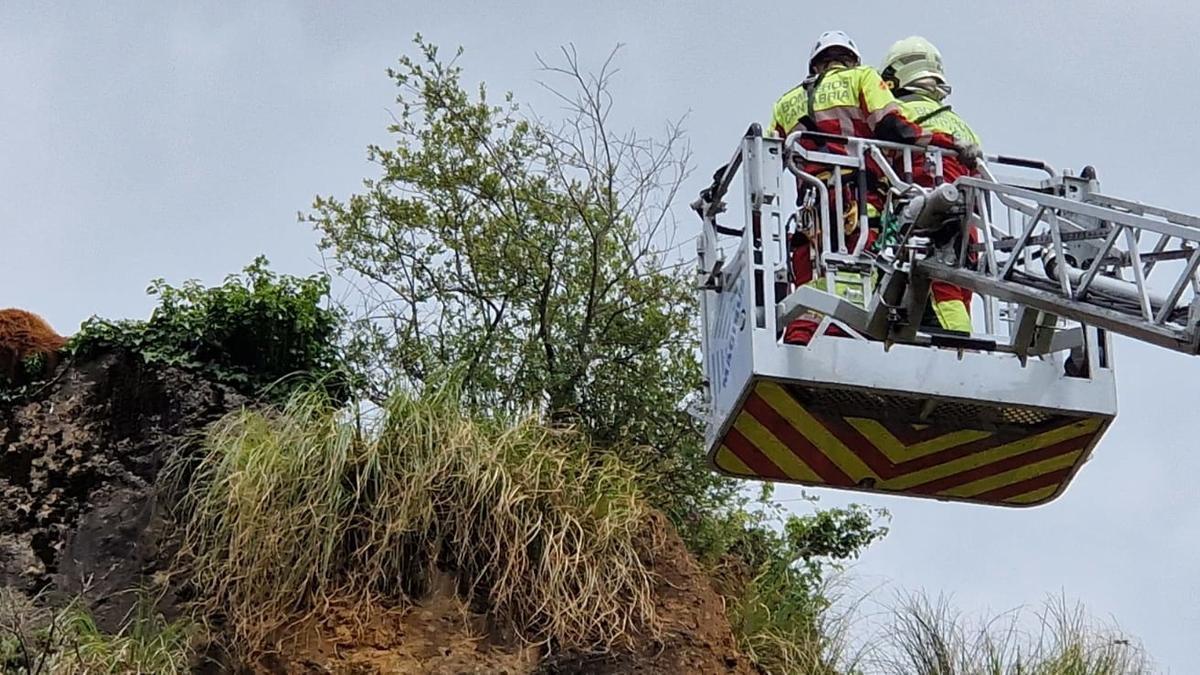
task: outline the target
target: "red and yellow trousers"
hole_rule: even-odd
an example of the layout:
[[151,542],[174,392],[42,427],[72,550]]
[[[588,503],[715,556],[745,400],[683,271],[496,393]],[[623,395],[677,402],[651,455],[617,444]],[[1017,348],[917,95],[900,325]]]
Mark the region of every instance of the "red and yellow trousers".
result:
[[[938,324],[942,329],[968,333],[972,332],[970,312],[972,297],[971,291],[942,281],[933,281],[930,288],[929,304]],[[976,228],[970,228],[967,245],[976,244],[979,240],[979,234]],[[977,255],[969,252],[967,260],[977,260]]]
[[971,291],[945,282],[935,281],[931,284],[929,302],[941,329],[970,333],[972,329],[970,313]]

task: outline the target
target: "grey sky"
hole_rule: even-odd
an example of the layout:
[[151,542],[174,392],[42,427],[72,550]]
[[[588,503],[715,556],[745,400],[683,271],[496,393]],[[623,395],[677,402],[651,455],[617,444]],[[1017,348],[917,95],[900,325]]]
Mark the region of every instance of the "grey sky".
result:
[[[698,170],[687,187],[688,198],[732,151],[747,122],[765,119],[775,98],[800,79],[811,42],[823,29],[844,28],[875,65],[892,40],[919,32],[941,46],[955,90],[953,103],[994,152],[1039,157],[1062,166],[1096,165],[1104,191],[1186,211],[1200,211],[1194,201],[1200,96],[1194,86],[1200,5],[1192,2],[1077,2],[943,3],[928,1],[834,11],[810,3],[780,2],[736,10],[733,3],[477,3],[306,3],[5,4],[0,7],[0,218],[3,229],[0,304],[41,311],[60,331],[71,332],[89,315],[145,317],[153,303],[143,292],[150,278],[218,280],[265,252],[282,271],[304,274],[317,268],[314,234],[294,218],[317,192],[345,196],[370,172],[363,148],[384,138],[394,91],[383,72],[409,44],[415,30],[447,48],[463,44],[468,78],[514,92],[550,116],[553,103],[538,89],[535,55],[571,41],[594,64],[618,41],[627,43],[616,87],[622,119],[646,131],[685,112]],[[821,493],[826,505],[855,500],[886,506],[894,513],[893,534],[866,554],[855,572],[868,586],[888,579],[900,586],[952,593],[962,609],[1007,609],[1062,590],[1141,637],[1161,665],[1179,673],[1195,672],[1195,636],[1200,634],[1200,505],[1192,497],[1200,467],[1194,430],[1200,361],[1118,341],[1119,420],[1065,495],[1049,506],[1021,511]]]

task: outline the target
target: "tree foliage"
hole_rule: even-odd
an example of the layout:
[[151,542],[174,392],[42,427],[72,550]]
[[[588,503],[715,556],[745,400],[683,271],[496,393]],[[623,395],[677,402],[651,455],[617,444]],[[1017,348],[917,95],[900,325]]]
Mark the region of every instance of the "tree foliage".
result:
[[390,146],[370,146],[369,153],[380,174],[363,182],[365,190],[344,200],[319,196],[307,218],[322,234],[321,247],[366,299],[353,325],[350,355],[372,379],[376,399],[383,400],[392,386],[422,387],[451,364],[465,374],[467,404],[493,411],[540,410],[554,420],[574,422],[600,444],[638,449],[627,454],[676,484],[677,495],[699,494],[712,482],[701,463],[696,422],[685,410],[686,400],[698,389],[700,374],[693,321],[695,300],[688,276],[670,256],[670,203],[688,172],[689,151],[678,123],[669,123],[661,139],[612,130],[611,56],[595,76],[584,74],[574,50],[563,50],[563,65],[542,64],[547,76],[566,83],[566,90],[546,83],[566,110],[562,121],[554,124],[522,110],[510,94],[493,104],[484,85],[469,94],[456,59],[441,61],[436,47],[416,38],[421,58],[404,57],[388,73],[399,90]]

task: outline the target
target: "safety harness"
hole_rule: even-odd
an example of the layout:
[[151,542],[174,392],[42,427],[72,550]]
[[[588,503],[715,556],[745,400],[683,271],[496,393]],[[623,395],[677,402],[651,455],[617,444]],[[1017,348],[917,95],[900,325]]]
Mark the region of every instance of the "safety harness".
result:
[[[941,114],[952,110],[952,105],[945,104],[940,107],[923,115],[918,118],[910,121],[919,126]],[[899,100],[905,102],[914,102],[932,99],[919,93],[908,93],[899,97]]]

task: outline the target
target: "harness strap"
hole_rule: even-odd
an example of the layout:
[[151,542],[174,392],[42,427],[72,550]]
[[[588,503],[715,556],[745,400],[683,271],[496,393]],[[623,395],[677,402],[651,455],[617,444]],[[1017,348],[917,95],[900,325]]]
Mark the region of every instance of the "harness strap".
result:
[[[814,79],[806,80],[802,85],[805,89],[807,100],[807,110],[806,115],[801,117],[798,123],[803,123],[805,117],[808,117],[810,123],[805,125],[813,131],[819,131],[815,119],[815,91],[820,85],[825,77],[830,71],[826,69]],[[823,150],[827,145],[825,140],[819,140],[819,145]]]
[[[918,126],[941,114],[952,110],[952,105],[946,104],[934,110],[911,121]],[[911,93],[903,96],[898,99],[905,102],[911,102],[923,100],[930,100],[919,94]]]
[[952,107],[947,104],[928,113],[918,118],[912,122],[919,126],[931,119],[947,111],[951,111]]

